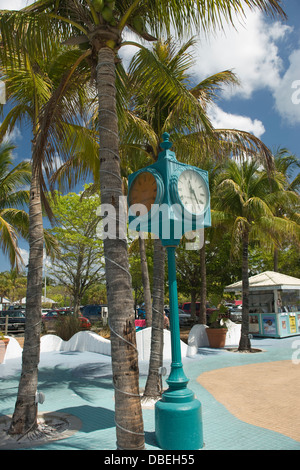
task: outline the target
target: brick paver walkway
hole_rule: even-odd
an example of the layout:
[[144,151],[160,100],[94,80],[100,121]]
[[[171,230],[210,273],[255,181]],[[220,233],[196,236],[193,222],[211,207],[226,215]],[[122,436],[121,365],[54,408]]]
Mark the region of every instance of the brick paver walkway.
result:
[[199,376],[198,381],[207,390],[236,417],[244,422],[281,433],[300,442],[300,409],[299,405],[300,389],[300,365],[293,364],[290,360],[283,361],[244,365],[209,371]]

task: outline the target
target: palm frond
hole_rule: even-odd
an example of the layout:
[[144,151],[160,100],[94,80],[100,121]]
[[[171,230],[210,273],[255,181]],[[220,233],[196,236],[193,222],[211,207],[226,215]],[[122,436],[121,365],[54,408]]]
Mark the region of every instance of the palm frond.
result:
[[21,267],[24,263],[18,247],[17,236],[16,232],[12,225],[10,225],[0,214],[0,245],[2,250],[5,255],[8,255],[11,267],[15,267],[18,272],[20,271]]

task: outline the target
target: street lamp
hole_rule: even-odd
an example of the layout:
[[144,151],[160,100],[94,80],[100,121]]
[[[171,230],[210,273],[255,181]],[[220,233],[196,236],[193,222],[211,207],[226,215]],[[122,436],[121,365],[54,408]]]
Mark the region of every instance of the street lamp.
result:
[[172,357],[170,374],[167,380],[168,388],[162,395],[162,399],[155,404],[155,429],[158,445],[164,450],[194,450],[203,448],[203,435],[201,411],[201,404],[195,397],[193,392],[187,387],[188,380],[184,373],[181,356],[175,252],[183,234],[189,231],[211,226],[210,205],[210,198],[207,172],[196,167],[178,162],[174,153],[170,149],[172,144],[169,140],[169,134],[164,133],[161,145],[162,150],[159,154],[157,162],[134,173],[129,176],[128,204],[129,208],[129,228],[135,230],[154,234],[160,238],[167,251],[169,288],[171,349]]

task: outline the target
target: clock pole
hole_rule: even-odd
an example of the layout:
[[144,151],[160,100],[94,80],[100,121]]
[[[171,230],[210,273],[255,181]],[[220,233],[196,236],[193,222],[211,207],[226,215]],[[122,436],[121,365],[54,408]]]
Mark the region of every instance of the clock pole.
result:
[[177,246],[170,246],[166,245],[168,260],[168,268],[170,315],[171,350],[172,356],[171,371],[167,380],[168,388],[162,395],[162,399],[155,404],[155,429],[158,445],[165,450],[197,450],[203,448],[203,435],[201,409],[201,404],[195,397],[193,392],[187,388],[188,380],[184,373],[181,357],[180,335],[178,305],[175,251]]
[[[209,191],[207,172],[198,168],[178,162],[175,155],[171,150],[172,144],[169,140],[169,133],[163,133],[163,142],[159,145],[163,150],[159,154],[157,162],[130,175],[129,176],[129,194],[128,198],[129,212],[129,228],[156,234],[167,249],[170,310],[171,353],[172,353],[171,371],[167,381],[168,389],[162,393],[162,398],[155,404],[155,431],[158,444],[163,450],[197,450],[203,448],[203,435],[201,409],[201,404],[195,397],[193,392],[187,387],[188,380],[184,373],[181,356],[180,336],[175,251],[183,234],[188,231],[210,226],[210,214]],[[145,201],[146,186],[140,187],[137,183],[139,175],[149,172],[154,175],[157,190],[155,194],[150,190],[147,198],[148,206],[145,215],[139,215],[130,206],[140,203],[147,205]],[[183,195],[186,178],[180,183],[180,177],[188,174],[196,178],[197,184],[188,184],[189,192],[184,199]],[[199,213],[196,208],[203,199],[203,211]],[[186,200],[192,203],[192,209],[189,213]],[[184,186],[179,191],[179,183]],[[154,206],[150,203],[155,199]],[[164,227],[171,229],[165,231]]]

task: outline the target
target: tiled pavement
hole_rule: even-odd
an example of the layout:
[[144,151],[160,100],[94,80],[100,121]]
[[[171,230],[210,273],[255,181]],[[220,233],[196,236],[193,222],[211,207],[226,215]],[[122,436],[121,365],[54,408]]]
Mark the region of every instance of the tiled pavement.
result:
[[[55,352],[41,354],[39,378],[39,391],[43,392],[46,398],[44,404],[39,406],[39,412],[58,411],[77,416],[83,422],[80,430],[66,439],[56,441],[34,448],[41,450],[116,450],[113,391],[111,377],[110,358],[94,353],[83,353],[79,352],[59,353]],[[193,390],[202,405],[202,413],[205,450],[300,450],[300,442],[276,432],[243,422],[234,416],[203,387],[196,381],[197,377],[204,372],[226,367],[273,361],[291,360],[293,353],[295,358],[295,340],[300,344],[299,337],[292,338],[272,339],[252,339],[252,347],[261,348],[263,352],[255,354],[235,354],[227,351],[201,348],[198,355],[191,359],[185,358],[183,362],[186,376],[190,379],[189,388]],[[0,414],[8,415],[13,412],[18,386],[20,367],[20,360],[10,359],[0,366]],[[143,409],[146,446],[147,451],[158,450],[155,438],[154,409]],[[140,387],[144,387],[147,371],[147,363],[140,363]]]

